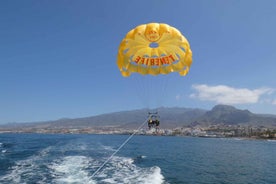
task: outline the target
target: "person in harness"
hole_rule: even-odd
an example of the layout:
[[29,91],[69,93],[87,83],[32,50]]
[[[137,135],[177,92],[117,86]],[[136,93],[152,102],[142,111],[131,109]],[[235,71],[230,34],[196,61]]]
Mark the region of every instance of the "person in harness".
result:
[[149,112],[149,114],[148,125],[149,129],[156,128],[154,129],[158,129],[160,124],[158,112],[154,112],[154,113]]

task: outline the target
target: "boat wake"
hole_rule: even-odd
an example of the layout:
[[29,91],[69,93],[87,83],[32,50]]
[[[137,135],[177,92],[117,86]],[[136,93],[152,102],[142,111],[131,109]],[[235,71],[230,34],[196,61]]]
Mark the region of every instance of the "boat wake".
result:
[[52,163],[49,166],[50,171],[51,175],[53,178],[52,183],[83,183],[92,184],[97,183],[90,179],[89,175],[89,171],[91,167],[92,159],[88,158],[84,156],[66,156],[66,157],[56,160]]
[[113,184],[118,183],[128,183],[139,184],[143,183],[152,184],[159,184],[164,183],[164,178],[159,167],[156,166],[148,168],[143,168],[139,167],[134,164],[134,160],[130,158],[116,156],[111,159],[110,163],[106,164],[106,167],[95,177],[99,183],[109,183]]
[[[29,157],[24,159],[15,161],[14,163],[4,175],[0,177],[0,184],[21,183],[33,183],[44,184],[48,183],[61,184],[80,184],[84,183],[91,184],[107,184],[124,183],[141,184],[145,183],[150,184],[160,184],[165,183],[164,177],[161,173],[161,169],[157,166],[143,168],[136,165],[135,159],[121,156],[114,156],[102,169],[99,173],[92,177],[94,173],[107,158],[114,149],[109,146],[100,146],[96,149],[94,148],[89,150],[89,146],[79,145],[76,143],[71,143],[67,145],[52,146],[45,148]],[[140,160],[146,157],[145,156],[141,156]]]

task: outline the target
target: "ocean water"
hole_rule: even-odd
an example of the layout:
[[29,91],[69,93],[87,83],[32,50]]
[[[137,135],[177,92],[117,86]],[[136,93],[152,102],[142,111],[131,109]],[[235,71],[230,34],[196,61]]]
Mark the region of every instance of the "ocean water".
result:
[[84,134],[80,135],[66,134],[0,134],[0,184],[20,183],[33,184],[46,184],[50,183],[59,184],[111,184],[115,183],[142,184],[238,184],[276,184],[276,141],[209,138],[181,137],[149,136],[135,136],[93,177],[92,177],[95,172],[114,152],[128,137],[127,135],[92,135]]

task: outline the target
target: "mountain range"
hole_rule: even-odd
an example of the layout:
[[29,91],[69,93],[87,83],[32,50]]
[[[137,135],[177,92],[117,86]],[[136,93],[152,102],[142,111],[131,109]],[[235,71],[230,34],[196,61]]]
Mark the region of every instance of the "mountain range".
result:
[[[252,126],[259,127],[276,128],[276,115],[262,114],[256,114],[247,110],[243,110],[227,105],[216,105],[210,110],[199,109],[195,108],[165,107],[158,108],[158,113],[162,128],[173,128],[185,126],[195,126],[224,125],[229,125]],[[147,109],[141,109],[137,110],[125,111],[103,114],[89,117],[71,119],[67,118],[51,121],[24,123],[11,123],[4,125],[0,125],[0,129],[11,129],[34,128],[53,128],[57,129],[66,128],[89,128],[112,127],[131,129],[137,128],[147,119],[149,110]]]

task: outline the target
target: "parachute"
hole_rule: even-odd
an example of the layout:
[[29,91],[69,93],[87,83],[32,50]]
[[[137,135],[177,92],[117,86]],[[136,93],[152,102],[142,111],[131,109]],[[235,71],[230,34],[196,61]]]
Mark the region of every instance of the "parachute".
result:
[[[148,114],[148,125],[149,129],[158,132],[160,123],[159,118],[158,109],[154,110],[151,107],[157,107],[161,105],[160,103],[165,95],[166,82],[169,77],[167,74],[174,73],[179,73],[180,76],[184,76],[188,73],[192,63],[192,52],[189,43],[186,38],[182,35],[180,31],[175,28],[163,23],[151,23],[140,25],[128,32],[121,42],[118,50],[117,61],[117,65],[123,77],[130,77],[135,80],[136,78],[135,85],[138,89],[132,94],[137,93],[141,98],[141,102],[144,102],[149,110]],[[152,103],[158,103],[153,106]]]
[[175,28],[163,23],[150,23],[146,24],[140,25],[128,32],[124,39],[122,41],[119,47],[117,58],[117,64],[122,76],[127,77],[134,73],[138,73],[142,75],[152,75],[154,76],[162,74],[168,74],[172,72],[178,72],[181,76],[185,76],[189,71],[190,67],[192,63],[192,52],[189,43],[186,38],[182,35],[180,31]]

